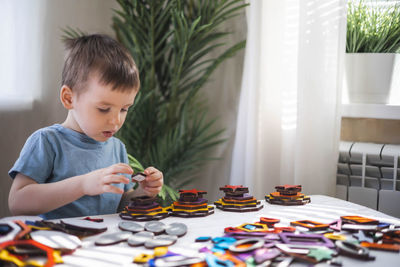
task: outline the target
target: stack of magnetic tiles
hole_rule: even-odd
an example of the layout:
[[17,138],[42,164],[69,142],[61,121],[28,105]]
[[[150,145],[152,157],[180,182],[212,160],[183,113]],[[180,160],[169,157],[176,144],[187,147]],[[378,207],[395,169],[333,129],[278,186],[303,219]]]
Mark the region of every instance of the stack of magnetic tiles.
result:
[[185,217],[201,217],[209,215],[214,213],[214,207],[208,205],[208,200],[201,197],[208,192],[204,191],[199,191],[195,189],[191,190],[179,190],[180,195],[179,199],[172,204],[168,209],[171,213],[170,216]]
[[310,197],[300,193],[302,189],[301,185],[285,185],[281,186],[276,186],[275,188],[277,192],[273,192],[268,195],[265,196],[266,201],[270,203],[270,204],[287,205],[303,205],[311,202],[311,201]]
[[255,198],[247,193],[249,192],[248,187],[244,187],[241,185],[226,185],[220,188],[225,194],[225,196],[217,201],[214,202],[214,205],[218,208],[225,211],[240,212],[244,212],[257,211],[263,208],[263,205],[260,205],[260,201]]
[[138,221],[142,221],[159,220],[169,216],[169,214],[166,208],[162,208],[156,201],[155,197],[142,196],[140,197],[132,198],[128,205],[124,209],[119,215],[122,219]]

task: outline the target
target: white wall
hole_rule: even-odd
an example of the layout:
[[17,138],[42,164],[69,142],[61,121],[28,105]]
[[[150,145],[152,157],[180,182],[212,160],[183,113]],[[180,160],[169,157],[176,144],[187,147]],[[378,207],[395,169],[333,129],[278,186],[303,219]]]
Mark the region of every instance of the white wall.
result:
[[[45,126],[64,121],[66,113],[58,98],[61,80],[61,75],[64,53],[64,48],[61,39],[62,29],[68,26],[92,33],[102,33],[113,34],[111,27],[112,8],[118,8],[116,1],[108,0],[34,0],[40,8],[38,14],[43,15],[41,22],[41,28],[37,37],[41,39],[42,46],[31,53],[41,53],[41,62],[29,67],[34,71],[40,67],[41,80],[38,88],[31,88],[31,90],[39,90],[41,97],[33,103],[32,108],[18,110],[18,106],[10,110],[0,109],[0,123],[1,127],[0,150],[0,217],[9,215],[8,206],[8,195],[12,180],[8,175],[8,171],[14,163],[27,137],[34,131]],[[13,0],[14,4],[21,6],[32,0]],[[27,20],[26,24],[28,28],[33,25]],[[22,72],[20,79],[25,77]]]

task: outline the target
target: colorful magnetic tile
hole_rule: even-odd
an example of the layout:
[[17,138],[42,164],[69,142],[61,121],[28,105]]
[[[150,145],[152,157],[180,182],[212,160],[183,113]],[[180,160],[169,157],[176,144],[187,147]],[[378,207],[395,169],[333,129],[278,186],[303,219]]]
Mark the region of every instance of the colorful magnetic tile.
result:
[[287,199],[289,200],[298,199],[296,198],[300,199],[304,197],[305,195],[299,192],[295,194],[291,195],[286,195],[282,194],[279,192],[271,192],[270,195],[273,198]]
[[269,228],[270,227],[271,227],[275,226],[273,225],[280,222],[280,219],[271,218],[265,217],[260,217],[260,219],[259,223],[263,224],[267,224]]
[[67,250],[71,251],[76,249],[82,245],[81,240],[77,237],[73,235],[67,234],[59,231],[55,231],[39,230],[40,231],[35,231],[30,234],[31,238],[36,241],[51,248],[61,250]]
[[280,250],[279,250],[275,248],[260,248],[255,251],[254,258],[256,264],[261,264],[266,261],[269,260],[271,260],[277,257],[281,254]]
[[155,197],[143,196],[139,196],[131,199],[131,202],[135,205],[139,206],[143,206],[152,204],[156,202],[156,198]]
[[386,251],[399,252],[400,250],[400,245],[392,244],[384,244],[369,242],[362,242],[359,244],[363,247],[364,247],[375,250],[381,250]]
[[132,179],[139,182],[144,181],[146,179],[146,175],[144,173],[140,172],[138,173],[136,173],[131,176]]
[[257,207],[226,207],[223,205],[217,205],[216,203],[216,207],[224,211],[237,212],[249,212],[258,211],[262,209],[263,207],[263,205],[261,205]]
[[200,197],[208,192],[204,191],[201,191],[194,189],[191,190],[179,190],[180,196],[178,200],[174,202],[171,206],[167,208],[171,216],[184,217],[201,217],[209,215],[213,213],[214,206],[209,206],[206,199]]
[[211,240],[211,236],[201,236],[197,238],[196,237],[195,242],[206,242],[210,240]]
[[341,216],[341,219],[343,223],[363,224],[370,224],[375,225],[379,224],[379,221],[377,220],[364,217],[360,216]]
[[156,197],[143,196],[132,198],[130,202],[119,215],[123,219],[129,220],[140,221],[160,220],[165,218],[169,216],[169,212],[168,212],[167,208],[162,208],[156,201]]
[[0,243],[4,243],[2,242],[13,240],[17,236],[21,229],[20,228],[15,222],[6,222],[8,223],[4,223],[0,224],[1,229],[3,229],[1,234],[0,237]]
[[147,214],[159,212],[162,212],[162,207],[160,206],[158,207],[157,207],[150,209],[145,210],[141,209],[135,209],[127,208],[126,210],[131,213],[140,214]]
[[365,260],[373,260],[376,258],[373,256],[369,255],[369,251],[368,249],[357,244],[352,242],[344,241],[336,241],[335,243],[337,249],[339,253],[340,254],[348,256]]
[[214,205],[219,206],[227,207],[230,208],[251,207],[255,207],[261,203],[259,201],[255,201],[251,203],[245,204],[230,204],[223,201],[225,200],[221,199],[219,200],[214,202]]
[[201,198],[196,199],[198,200],[192,201],[185,201],[179,200],[176,202],[180,204],[178,205],[201,205],[206,204],[208,203],[207,199]]
[[147,214],[140,214],[130,213],[125,210],[120,213],[119,216],[123,219],[137,221],[143,221],[160,220],[165,218],[169,216],[169,215],[168,211],[164,208],[163,207],[163,212],[159,212]]
[[207,203],[206,203],[199,205],[182,205],[178,202],[174,202],[173,204],[173,208],[175,209],[192,210],[203,209],[208,207]]
[[249,192],[248,187],[244,187],[241,185],[226,185],[223,187],[218,188],[226,194],[229,195],[234,195],[232,196],[238,195],[242,195]]
[[302,220],[300,221],[296,221],[289,223],[293,226],[299,226],[304,227],[312,231],[324,230],[328,228],[329,228],[329,226],[328,224],[324,224],[317,222],[309,220]]
[[[56,262],[54,256],[54,251],[53,249],[33,240],[10,240],[12,241],[8,241],[1,243],[0,244],[0,250],[2,253],[0,254],[1,256],[5,256],[3,251],[7,251],[7,248],[13,246],[32,246],[39,249],[44,252],[47,256],[47,260],[45,264],[42,266],[47,267],[51,267],[52,265],[53,267]],[[37,266],[36,262],[31,261],[27,260],[23,261],[18,258],[14,257],[13,259],[8,258],[7,261],[12,262],[18,265],[19,266]]]
[[325,248],[311,248],[307,256],[310,257],[314,258],[319,262],[323,260],[330,260],[335,253],[333,250]]
[[334,243],[330,240],[323,236],[315,234],[304,234],[284,233],[280,233],[279,235],[283,243],[292,244],[305,245],[309,245],[322,246],[330,248],[334,248]]
[[242,200],[238,200],[230,198],[223,197],[222,200],[227,204],[250,204],[256,202],[257,200],[256,198],[252,197],[251,198]]
[[329,239],[332,240],[341,240],[343,241],[347,239],[345,235],[334,233],[325,233],[324,236]]
[[206,211],[196,211],[192,212],[184,211],[172,211],[171,216],[186,218],[197,217],[204,217],[210,215],[214,213],[214,209],[215,208],[211,207]]
[[296,194],[302,190],[302,186],[300,185],[285,185],[281,186],[277,186],[275,187],[276,191],[280,192],[282,194],[287,195],[291,195]]
[[179,190],[180,197],[179,200],[182,201],[189,201],[187,202],[195,201],[199,198],[202,198],[203,195],[208,193],[206,191],[196,190],[197,189],[193,189],[191,190]]
[[263,224],[256,223],[250,224],[252,223],[245,223],[237,227],[237,229],[247,232],[264,232],[269,230],[267,225]]
[[242,201],[249,200],[253,200],[254,198],[253,196],[246,194],[245,194],[241,196],[237,196],[229,195],[225,194],[224,199],[233,200]]

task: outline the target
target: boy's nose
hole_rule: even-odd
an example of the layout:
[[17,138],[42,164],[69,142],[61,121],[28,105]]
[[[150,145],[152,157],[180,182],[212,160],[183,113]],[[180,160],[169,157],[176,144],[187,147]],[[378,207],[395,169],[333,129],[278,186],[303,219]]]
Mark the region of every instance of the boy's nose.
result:
[[110,121],[111,123],[111,124],[115,125],[119,125],[121,121],[121,117],[119,113],[118,115],[114,115],[112,116]]

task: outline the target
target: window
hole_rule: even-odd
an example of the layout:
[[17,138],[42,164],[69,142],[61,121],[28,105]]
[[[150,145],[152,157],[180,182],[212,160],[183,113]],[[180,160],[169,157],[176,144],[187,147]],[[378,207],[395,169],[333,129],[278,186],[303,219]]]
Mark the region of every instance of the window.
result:
[[31,108],[33,101],[39,97],[41,84],[41,73],[42,66],[41,62],[42,54],[43,26],[45,15],[45,1],[16,0],[2,0],[2,7],[0,10],[0,16],[2,19],[0,26],[0,33],[2,37],[0,44],[0,110],[25,109]]

